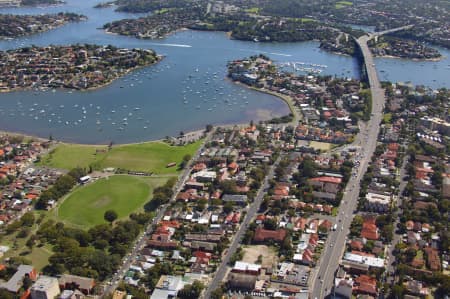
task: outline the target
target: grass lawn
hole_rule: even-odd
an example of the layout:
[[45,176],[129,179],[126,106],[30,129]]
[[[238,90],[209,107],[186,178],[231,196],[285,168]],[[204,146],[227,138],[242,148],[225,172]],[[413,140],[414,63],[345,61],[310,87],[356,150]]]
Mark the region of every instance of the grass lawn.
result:
[[331,216],[332,215],[334,217],[336,217],[338,214],[338,208],[337,207],[333,207],[332,210]]
[[345,7],[353,5],[353,3],[349,1],[338,1],[340,2],[336,2],[335,7],[336,9],[340,9]]
[[249,13],[258,14],[259,14],[260,10],[260,8],[256,7],[250,7],[252,8],[245,9],[245,12]]
[[91,164],[102,159],[106,156],[106,153],[96,153],[96,149],[106,149],[106,146],[100,146],[94,147],[89,145],[67,144],[60,144],[52,151],[48,154],[42,157],[40,162],[36,163],[39,165],[52,167],[57,168],[70,170],[76,167],[80,167],[87,168]]
[[202,140],[185,146],[171,146],[162,142],[150,142],[134,144],[114,146],[109,152],[106,146],[81,145],[77,144],[59,144],[56,149],[42,158],[38,165],[46,166],[69,170],[76,167],[80,167],[87,168],[91,165],[94,169],[99,170],[107,167],[122,168],[129,170],[151,172],[158,174],[174,174],[178,172],[177,167],[166,168],[167,164],[173,162],[180,163],[185,154],[193,155],[201,144]]
[[392,117],[392,113],[387,113],[383,115],[383,119],[384,123],[389,124],[391,123]]
[[[36,232],[37,228],[36,222],[30,229],[31,231],[29,235],[25,238],[17,238],[18,231],[9,235],[3,235],[0,242],[2,246],[3,245],[9,246],[10,250],[5,253],[1,260],[3,263],[7,258],[14,257],[22,257],[27,260],[31,261],[32,265],[39,271],[48,264],[48,259],[53,253],[51,249],[51,245],[47,245],[40,247],[34,246],[31,251],[25,244],[29,237]],[[38,217],[36,213],[36,218]]]
[[47,245],[39,247],[35,246],[30,254],[24,257],[32,261],[32,264],[37,271],[41,271],[48,263],[48,261],[49,257],[53,254],[52,250],[50,248],[46,248],[51,246],[47,244]]
[[313,141],[311,141],[309,146],[317,150],[326,151],[330,150],[332,148],[332,144],[328,143]]
[[314,19],[310,18],[301,18],[302,23],[306,23],[316,21]]
[[168,178],[145,178],[122,175],[116,175],[108,178],[102,179],[76,189],[63,200],[58,209],[54,211],[56,218],[68,224],[83,228],[88,228],[106,222],[103,218],[105,211],[111,209],[116,211],[119,219],[126,217],[131,213],[141,209],[146,202],[150,199],[152,193],[152,189],[165,183]]

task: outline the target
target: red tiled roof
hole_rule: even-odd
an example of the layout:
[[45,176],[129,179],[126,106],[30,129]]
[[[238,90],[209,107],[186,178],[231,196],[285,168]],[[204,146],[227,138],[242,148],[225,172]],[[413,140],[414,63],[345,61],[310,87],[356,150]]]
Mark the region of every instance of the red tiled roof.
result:
[[326,182],[330,183],[339,184],[343,181],[342,180],[341,178],[325,176],[321,176],[323,177],[318,177],[310,179],[313,181]]
[[372,295],[376,296],[377,295],[376,284],[377,280],[375,278],[365,275],[359,275],[361,276],[355,278],[355,282],[356,286],[355,289],[355,293],[359,293]]
[[240,167],[238,165],[236,162],[231,162],[228,166],[228,168],[235,170]]
[[364,220],[361,233],[361,237],[365,238],[369,240],[378,240],[379,238],[378,229],[375,223],[376,220],[375,217],[369,217]]
[[287,232],[283,229],[275,230],[267,230],[260,227],[258,227],[255,232],[254,238],[253,238],[255,242],[260,242],[268,240],[273,240],[279,242],[283,241],[286,236]]
[[350,244],[350,246],[352,250],[356,250],[361,251],[363,249],[363,245],[361,241],[357,240],[352,240]]

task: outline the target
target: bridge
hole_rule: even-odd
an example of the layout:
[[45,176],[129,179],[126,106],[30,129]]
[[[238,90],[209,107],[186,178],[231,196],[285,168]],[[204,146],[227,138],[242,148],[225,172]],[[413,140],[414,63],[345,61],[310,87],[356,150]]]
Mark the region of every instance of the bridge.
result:
[[345,249],[347,237],[352,219],[357,206],[360,188],[359,183],[367,170],[372,155],[375,150],[379,132],[379,128],[383,115],[383,110],[385,102],[385,93],[379,81],[372,54],[367,44],[369,40],[382,35],[411,28],[413,26],[405,26],[361,36],[359,39],[355,39],[357,46],[360,51],[368,83],[370,87],[372,104],[371,117],[366,126],[359,134],[358,139],[363,141],[359,152],[364,154],[360,161],[360,165],[354,169],[354,174],[350,179],[344,191],[344,198],[340,206],[338,215],[335,220],[338,230],[330,232],[320,259],[317,266],[310,279],[310,298],[315,299],[322,299],[329,295],[332,291],[334,284],[334,278]]

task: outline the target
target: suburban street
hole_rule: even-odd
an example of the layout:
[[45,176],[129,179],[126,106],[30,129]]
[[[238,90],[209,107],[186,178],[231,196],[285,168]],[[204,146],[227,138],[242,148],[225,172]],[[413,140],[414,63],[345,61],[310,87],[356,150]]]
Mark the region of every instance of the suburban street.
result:
[[363,141],[359,153],[363,155],[360,161],[360,165],[355,170],[347,185],[344,195],[344,199],[340,207],[338,216],[336,218],[337,230],[330,233],[316,271],[313,275],[311,289],[311,298],[324,298],[331,292],[334,281],[334,276],[339,264],[345,248],[346,238],[357,205],[359,193],[359,183],[366,171],[373,153],[376,147],[379,130],[379,125],[382,119],[385,100],[385,96],[384,91],[381,87],[374,64],[372,55],[366,43],[374,36],[365,35],[356,40],[361,49],[365,62],[372,98],[372,114],[367,126],[359,133],[360,137]]
[[394,272],[394,267],[393,262],[395,262],[395,258],[393,254],[396,245],[401,241],[402,235],[396,233],[399,220],[399,216],[402,212],[401,208],[402,204],[402,194],[408,182],[403,179],[406,174],[406,166],[408,162],[409,155],[405,155],[402,164],[399,174],[400,183],[399,188],[398,198],[396,202],[396,206],[398,209],[394,216],[395,217],[393,238],[390,246],[387,252],[387,260],[386,275],[388,275],[387,283],[392,283],[394,276],[389,274]]
[[229,248],[216,272],[214,277],[205,290],[202,297],[206,299],[210,298],[211,292],[215,290],[221,284],[224,279],[227,272],[227,268],[231,257],[236,251],[238,247],[247,228],[251,221],[254,217],[258,210],[262,202],[265,192],[269,186],[269,181],[273,178],[275,169],[281,160],[282,153],[270,168],[269,172],[259,190],[254,200],[249,207],[246,215],[243,221],[240,226],[238,231],[235,235]]
[[[132,263],[141,250],[145,247],[147,240],[146,235],[150,235],[153,231],[153,226],[159,222],[163,217],[169,204],[164,204],[157,210],[157,214],[151,223],[149,223],[147,227],[141,235],[137,238],[135,243],[132,248],[132,251],[125,256],[122,260],[123,264],[112,277],[109,284],[105,287],[104,295],[112,293],[117,287],[124,275],[129,269]],[[173,195],[169,202],[174,202],[178,193],[182,188],[186,180],[188,179],[191,172],[191,165],[192,161],[196,161],[199,157],[204,148],[204,145],[209,141],[212,136],[214,130],[207,134],[204,141],[195,154],[187,164],[181,175],[179,177],[173,189],[174,190]]]

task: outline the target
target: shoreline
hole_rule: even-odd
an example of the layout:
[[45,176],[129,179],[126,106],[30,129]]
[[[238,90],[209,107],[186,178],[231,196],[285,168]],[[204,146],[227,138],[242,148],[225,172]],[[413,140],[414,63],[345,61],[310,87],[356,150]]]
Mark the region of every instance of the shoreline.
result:
[[82,15],[79,20],[71,21],[66,21],[56,25],[57,26],[52,26],[47,28],[43,30],[40,30],[33,32],[26,33],[24,34],[11,37],[5,36],[0,36],[0,40],[13,40],[24,37],[30,37],[36,35],[37,35],[51,31],[62,27],[67,25],[71,23],[83,22],[88,20],[88,17]]
[[[62,87],[57,88],[46,86],[46,91],[38,90],[38,92],[43,92],[51,90],[70,91],[84,92],[95,91],[106,87],[111,84],[115,81],[119,79],[124,77],[130,73],[137,70],[155,65],[159,63],[164,59],[163,55],[156,54],[157,59],[155,62],[147,65],[139,66],[134,67],[126,70],[124,73],[101,84],[87,88],[81,89]],[[24,88],[4,89],[0,89],[0,94],[4,93],[19,92],[24,92],[33,91],[34,86]]]
[[[295,110],[293,100],[289,96],[281,94],[265,89],[261,89],[247,85],[237,81],[232,81],[229,77],[224,78],[231,81],[230,82],[252,90],[270,95],[275,97],[279,100],[284,102],[288,106],[290,113],[294,116],[292,122],[285,124],[292,124],[296,125],[302,117]],[[0,130],[0,135],[15,135],[38,140],[42,142],[46,142],[49,141],[49,138],[42,137],[18,131],[12,131]],[[57,144],[61,144],[85,146],[93,147],[98,146],[108,146],[108,143],[98,143],[98,144],[75,142],[59,140],[59,139],[54,137],[53,142]],[[121,146],[140,144],[152,142],[165,142],[165,138],[160,138],[158,139],[151,139],[142,141],[121,143],[113,143],[117,146]],[[215,129],[219,127],[226,128],[239,127],[243,126],[248,125],[248,122],[242,122],[238,123],[225,123],[211,124]],[[183,132],[185,136],[193,134],[198,134],[205,131],[205,128],[199,128]],[[179,136],[169,136],[169,137],[177,139]]]
[[300,119],[302,118],[296,111],[295,106],[293,101],[289,96],[275,92],[269,90],[264,88],[259,88],[247,85],[243,83],[238,81],[234,81],[227,77],[228,80],[235,84],[246,87],[246,88],[259,92],[271,95],[286,103],[289,109],[291,114],[293,115],[293,120],[291,123],[297,124]]
[[388,55],[374,55],[374,58],[393,59],[399,59],[408,61],[421,62],[438,62],[446,59],[447,57],[443,55],[442,55],[438,58],[411,58],[403,57]]

